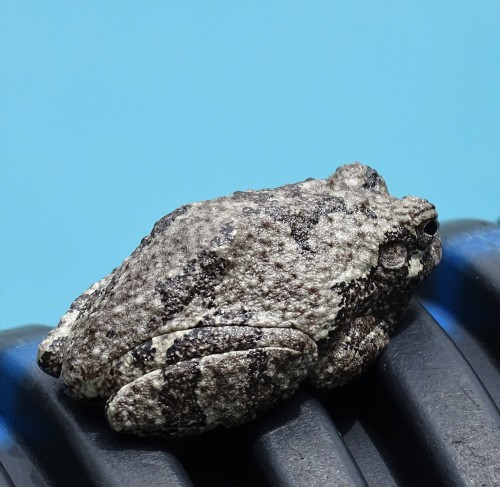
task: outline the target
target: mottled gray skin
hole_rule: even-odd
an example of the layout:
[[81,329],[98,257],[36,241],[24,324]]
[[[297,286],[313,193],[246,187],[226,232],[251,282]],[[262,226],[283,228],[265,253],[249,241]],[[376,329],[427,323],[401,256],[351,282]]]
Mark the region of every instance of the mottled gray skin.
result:
[[388,194],[384,180],[372,169],[357,163],[341,167],[327,180],[313,179],[268,190],[237,192],[229,196],[184,206],[158,221],[151,232],[123,264],[80,296],[39,348],[38,363],[45,372],[60,378],[68,394],[75,399],[106,402],[106,417],[116,431],[144,435],[180,436],[243,423],[291,395],[306,378],[319,388],[330,388],[342,385],[367,368],[385,346],[418,283],[433,270],[441,258],[441,243],[437,230],[437,215],[433,204],[415,197],[395,198]]

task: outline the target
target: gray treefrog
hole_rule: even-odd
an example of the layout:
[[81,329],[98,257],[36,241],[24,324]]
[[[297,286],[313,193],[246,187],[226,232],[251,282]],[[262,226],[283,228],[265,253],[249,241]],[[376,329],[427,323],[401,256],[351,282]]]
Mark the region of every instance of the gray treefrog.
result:
[[387,344],[391,333],[399,321],[416,286],[441,260],[441,246],[435,207],[426,200],[410,196],[398,199],[388,193],[385,182],[373,168],[356,163],[340,167],[327,179],[310,179],[272,189],[250,190],[207,201],[185,205],[159,220],[133,253],[121,265],[78,297],[53,331],[39,346],[38,365],[47,373],[60,378],[67,393],[75,399],[105,403],[106,419],[115,430],[139,435],[182,436],[247,422],[295,392],[305,379],[320,389],[340,386],[367,368]]

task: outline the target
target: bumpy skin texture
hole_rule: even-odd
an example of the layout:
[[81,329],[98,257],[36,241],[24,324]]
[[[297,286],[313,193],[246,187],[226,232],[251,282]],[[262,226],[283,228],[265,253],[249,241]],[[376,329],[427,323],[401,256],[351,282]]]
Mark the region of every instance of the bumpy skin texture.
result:
[[417,284],[440,262],[441,247],[434,205],[415,197],[395,198],[388,194],[385,182],[374,169],[357,163],[343,166],[325,180],[312,179],[270,190],[237,192],[229,196],[183,206],[158,221],[152,231],[120,266],[81,295],[39,347],[38,364],[45,372],[60,378],[68,394],[75,399],[106,403],[106,416],[114,430],[141,435],[180,436],[243,423],[292,394],[306,378],[319,388],[338,387],[366,369],[386,345]]

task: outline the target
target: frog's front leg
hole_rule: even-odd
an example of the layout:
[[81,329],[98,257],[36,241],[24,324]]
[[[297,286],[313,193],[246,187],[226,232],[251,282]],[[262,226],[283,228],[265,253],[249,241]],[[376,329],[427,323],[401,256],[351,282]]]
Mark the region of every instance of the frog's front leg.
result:
[[386,346],[388,342],[391,327],[383,320],[372,315],[367,315],[356,318],[334,330],[327,338],[318,342],[318,359],[311,373],[310,378],[313,384],[318,388],[332,388],[343,385],[362,372],[369,366]]
[[167,365],[147,373],[120,388],[106,403],[106,417],[116,431],[145,435],[177,436],[198,433],[221,426],[227,427],[246,422],[256,417],[258,413],[267,409],[280,400],[289,397],[307,376],[316,359],[316,345],[309,337],[299,331],[290,329],[238,327],[225,326],[190,330],[173,342],[163,355]]

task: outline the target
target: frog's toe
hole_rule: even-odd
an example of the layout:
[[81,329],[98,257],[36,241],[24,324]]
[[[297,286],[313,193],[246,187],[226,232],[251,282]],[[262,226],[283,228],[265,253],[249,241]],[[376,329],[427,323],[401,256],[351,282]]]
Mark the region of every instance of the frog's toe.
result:
[[291,395],[307,375],[312,365],[310,356],[288,348],[270,347],[269,348],[235,351],[183,361],[149,373],[124,386],[107,401],[106,415],[110,424],[116,431],[141,435],[179,436],[198,433],[220,427],[227,427],[250,421],[260,412],[269,408],[277,402]]

